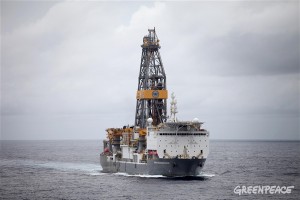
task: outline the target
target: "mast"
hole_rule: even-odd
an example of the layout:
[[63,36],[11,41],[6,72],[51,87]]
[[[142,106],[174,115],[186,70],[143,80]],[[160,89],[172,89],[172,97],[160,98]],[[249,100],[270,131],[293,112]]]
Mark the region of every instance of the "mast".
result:
[[163,66],[159,51],[160,47],[159,40],[154,29],[148,29],[149,34],[143,37],[142,52],[141,58],[140,69],[138,80],[138,86],[136,98],[137,100],[136,107],[135,122],[135,126],[138,126],[145,129],[148,117],[153,119],[152,125],[156,126],[161,123],[166,122],[167,116],[167,104],[168,92],[166,89],[166,75]]
[[170,112],[171,114],[171,121],[176,122],[177,122],[176,114],[178,113],[177,106],[177,100],[175,98],[174,92],[173,91],[171,95],[171,99],[172,99],[170,104],[171,104]]

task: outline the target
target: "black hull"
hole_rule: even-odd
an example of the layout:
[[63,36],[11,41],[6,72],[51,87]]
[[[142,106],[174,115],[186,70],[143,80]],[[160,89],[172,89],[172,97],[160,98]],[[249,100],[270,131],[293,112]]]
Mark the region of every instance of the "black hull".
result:
[[108,160],[106,155],[100,155],[100,163],[103,169],[102,172],[109,173],[115,173],[120,172],[129,174],[134,175],[151,175],[176,176],[195,176],[199,175],[205,163],[206,159],[197,159],[199,158],[191,159],[179,159],[175,158],[169,159],[160,159],[150,160],[146,163],[138,163],[122,161],[113,161]]

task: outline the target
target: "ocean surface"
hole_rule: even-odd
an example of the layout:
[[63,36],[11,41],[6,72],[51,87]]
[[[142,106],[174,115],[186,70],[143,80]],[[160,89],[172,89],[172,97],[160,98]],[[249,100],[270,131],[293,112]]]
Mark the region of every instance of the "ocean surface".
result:
[[[82,140],[74,141],[1,141],[0,152],[0,199],[99,199],[103,200],[128,199],[165,199],[186,199],[190,200],[195,199],[300,199],[300,142],[276,142],[210,141],[210,154],[205,164],[203,172],[200,176],[193,178],[170,178],[159,176],[130,176],[126,174],[109,174],[101,173],[101,167],[99,163],[99,155],[102,149],[102,141]],[[290,194],[244,194],[240,196],[233,191],[238,186],[294,186]]]

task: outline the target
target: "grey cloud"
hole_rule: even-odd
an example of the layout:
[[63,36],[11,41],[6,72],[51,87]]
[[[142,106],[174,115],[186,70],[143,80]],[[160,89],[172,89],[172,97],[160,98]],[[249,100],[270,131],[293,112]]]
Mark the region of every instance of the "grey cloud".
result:
[[[232,34],[217,38],[211,38],[206,40],[206,42],[199,45],[200,52],[196,55],[200,56],[195,58],[195,60],[201,59],[205,66],[209,61],[210,68],[209,73],[229,76],[250,75],[273,75],[284,74],[299,73],[299,38],[298,33],[291,35],[271,35],[263,36],[265,35],[242,34],[232,33]],[[206,47],[202,51],[200,45]]]
[[[284,128],[275,129],[272,125],[285,121],[289,126],[290,135],[286,137],[295,139],[299,130],[295,121],[299,120],[299,9],[297,2],[262,2],[145,2],[60,2],[51,5],[41,13],[23,15],[24,19],[14,19],[20,15],[3,12],[1,35],[1,129],[7,138],[35,138],[72,138],[69,132],[74,132],[74,138],[97,138],[100,130],[107,128],[132,123],[134,118],[135,99],[140,61],[142,37],[147,33],[147,29],[155,26],[162,45],[161,53],[167,76],[168,91],[174,91],[178,98],[179,119],[188,119],[198,117],[207,122],[208,128],[212,130],[214,138],[222,138],[224,131],[230,132],[227,138],[238,138],[261,137],[283,139],[279,132]],[[248,131],[243,130],[250,124],[261,120],[254,136]],[[273,116],[267,119],[264,125],[264,115]],[[264,133],[266,129],[275,134]],[[40,3],[34,2],[36,8]]]

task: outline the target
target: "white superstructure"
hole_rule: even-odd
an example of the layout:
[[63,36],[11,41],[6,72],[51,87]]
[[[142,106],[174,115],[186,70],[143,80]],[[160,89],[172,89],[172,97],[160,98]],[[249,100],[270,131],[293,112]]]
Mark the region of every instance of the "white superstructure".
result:
[[168,122],[164,124],[159,128],[155,128],[151,126],[147,127],[147,150],[156,151],[160,159],[161,158],[171,158],[175,157],[182,158],[191,158],[195,157],[200,158],[207,158],[209,151],[209,132],[201,128],[202,123],[195,121],[197,122],[190,121],[192,122],[178,122],[174,123],[172,122]]

